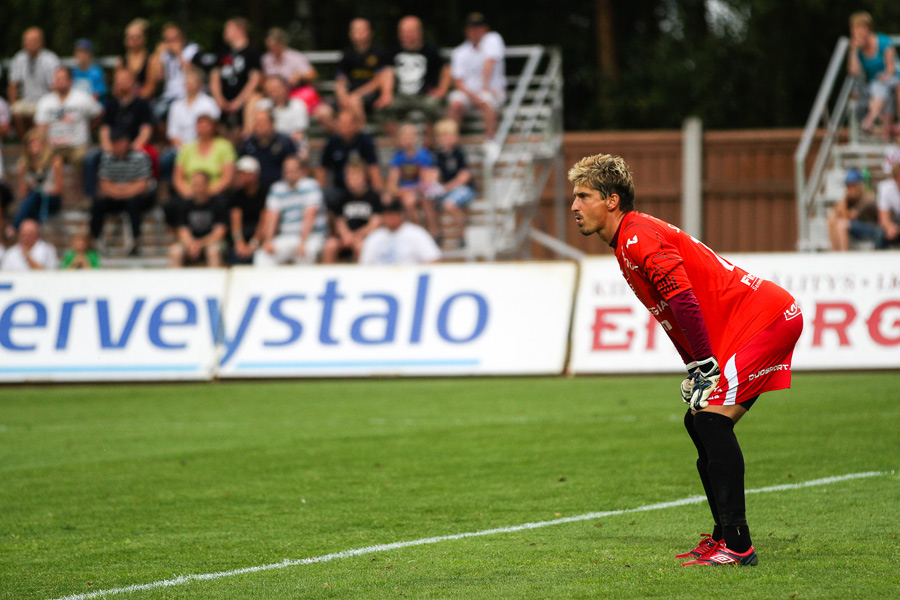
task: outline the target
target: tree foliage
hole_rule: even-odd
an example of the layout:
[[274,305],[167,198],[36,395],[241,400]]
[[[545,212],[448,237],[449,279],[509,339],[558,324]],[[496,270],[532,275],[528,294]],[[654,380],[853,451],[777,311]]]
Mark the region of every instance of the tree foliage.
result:
[[[700,116],[708,128],[774,127],[799,126],[805,121],[838,37],[847,33],[847,16],[855,10],[870,10],[880,31],[900,34],[900,4],[866,0],[663,0],[606,1],[611,10],[616,69],[613,77],[601,71],[598,54],[598,8],[605,0],[519,0],[514,4],[498,0],[446,0],[436,3],[402,0],[387,3],[376,0],[246,0],[224,4],[219,0],[144,0],[139,4],[110,0],[74,2],[68,0],[5,0],[0,3],[0,54],[8,58],[19,46],[21,33],[27,25],[43,25],[50,48],[69,56],[76,38],[90,37],[102,56],[122,52],[122,29],[133,17],[146,17],[153,25],[152,40],[158,39],[159,27],[169,19],[183,23],[191,38],[211,50],[221,45],[221,23],[228,17],[241,14],[251,19],[257,43],[268,27],[279,25],[289,30],[295,46],[304,49],[339,49],[346,44],[347,23],[355,15],[371,18],[378,39],[386,45],[394,44],[396,21],[405,14],[417,14],[424,20],[428,39],[442,46],[454,46],[462,41],[462,23],[469,10],[481,10],[509,44],[544,44],[562,47],[565,67],[566,128],[571,129],[677,128],[686,116]],[[721,14],[723,7],[741,17],[731,22],[710,19],[711,12]]]

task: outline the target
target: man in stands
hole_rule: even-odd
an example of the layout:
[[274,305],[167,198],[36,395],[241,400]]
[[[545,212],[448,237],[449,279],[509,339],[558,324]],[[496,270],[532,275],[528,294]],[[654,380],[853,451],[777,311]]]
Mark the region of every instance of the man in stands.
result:
[[60,64],[59,59],[55,53],[44,48],[44,34],[40,27],[31,27],[24,32],[22,38],[22,49],[11,59],[8,89],[8,97],[17,134],[20,139],[24,138],[25,132],[31,128],[38,100],[51,90],[55,71]]
[[261,61],[259,52],[249,44],[249,22],[243,17],[229,19],[224,25],[223,38],[229,48],[220,55],[216,66],[211,73],[210,82],[210,92],[222,111],[222,121],[234,143],[239,135],[243,121],[244,105],[261,84]]
[[4,253],[0,262],[0,270],[5,271],[48,270],[57,269],[59,261],[55,247],[40,238],[40,228],[38,223],[31,219],[25,219],[20,225],[18,232],[18,243]]
[[384,51],[373,44],[373,34],[370,22],[363,18],[357,18],[350,22],[349,35],[351,46],[344,50],[342,58],[338,64],[335,91],[339,110],[351,110],[361,123],[365,123],[367,113],[384,108],[392,102],[392,93],[391,80],[387,71],[388,61]]
[[451,79],[449,66],[441,55],[439,49],[424,41],[422,21],[417,16],[406,16],[398,22],[398,35],[399,47],[390,55],[391,73],[394,84],[394,93],[390,108],[396,120],[401,121],[406,120],[410,113],[417,111],[423,113],[430,123],[438,119],[443,111],[442,103],[449,90]]
[[503,39],[497,32],[491,31],[485,17],[480,13],[472,13],[467,17],[465,31],[466,41],[454,49],[451,58],[451,73],[455,89],[448,95],[449,107],[448,116],[461,125],[465,113],[471,108],[478,108],[483,114],[486,139],[491,140],[496,132],[499,111],[505,100],[506,95],[505,58],[505,45]]
[[315,179],[309,177],[307,165],[294,155],[284,160],[283,177],[270,188],[263,217],[263,242],[261,248],[254,253],[254,265],[267,267],[291,262],[309,264],[316,262],[325,240],[327,220],[322,191]]
[[266,190],[281,177],[283,164],[286,158],[296,154],[297,149],[291,138],[275,130],[272,114],[267,110],[257,110],[253,120],[253,133],[242,142],[238,150],[239,156],[251,156],[257,159],[260,165],[260,183]]
[[81,90],[72,88],[72,75],[66,67],[58,67],[54,73],[53,90],[38,101],[35,113],[35,122],[44,132],[50,145],[68,164],[81,166],[91,140],[91,126],[103,112],[102,106],[92,95]]
[[127,211],[131,221],[131,229],[133,244],[129,251],[132,256],[138,256],[143,215],[153,204],[155,187],[152,178],[150,159],[145,152],[130,147],[128,134],[124,129],[115,128],[110,135],[112,152],[104,153],[100,162],[98,174],[99,184],[98,197],[93,201],[91,209],[91,237],[96,240],[101,239],[104,220],[108,214]]
[[877,203],[879,224],[884,232],[886,246],[895,247],[900,245],[900,163],[892,165],[891,177],[880,182],[877,189]]
[[170,246],[169,251],[170,267],[197,266],[219,267],[223,265],[228,218],[226,205],[221,198],[212,196],[209,189],[210,179],[209,175],[202,171],[195,171],[191,177],[191,194],[181,206],[179,225],[177,229],[177,242]]
[[346,189],[344,174],[345,165],[355,158],[366,163],[370,187],[378,193],[383,189],[383,183],[374,141],[372,137],[362,131],[362,126],[355,112],[348,110],[342,110],[337,117],[334,134],[329,137],[321,156],[321,163],[316,172],[316,177],[326,193],[326,201],[330,206]]
[[262,186],[260,180],[260,165],[258,160],[251,156],[244,156],[237,160],[234,186],[229,195],[229,208],[232,239],[233,243],[232,264],[251,264],[254,253],[262,243],[263,235],[261,224],[261,216],[265,206],[268,189]]
[[395,199],[383,207],[383,225],[368,235],[363,243],[359,260],[360,264],[420,264],[436,262],[441,259],[441,252],[431,235],[422,227],[405,221],[403,204],[399,199]]
[[683,358],[689,376],[680,385],[680,398],[689,406],[683,421],[698,453],[697,468],[714,520],[713,534],[704,534],[698,547],[676,557],[688,559],[683,565],[756,565],[758,561],[747,526],[744,492],[744,460],[733,428],[764,392],[790,388],[792,354],[804,321],[794,298],[774,283],[758,278],[721,258],[701,242],[668,223],[634,210],[634,182],[625,162],[618,156],[598,155],[583,158],[570,169],[568,178],[574,185],[572,209],[577,227],[584,236],[596,234],[614,249],[621,272],[635,294],[659,322]]
[[382,204],[378,194],[371,190],[368,182],[366,163],[357,160],[345,165],[345,179],[347,188],[335,205],[329,208],[333,215],[335,234],[327,239],[323,253],[323,263],[336,263],[340,257],[350,259],[357,263],[365,238],[382,224]]

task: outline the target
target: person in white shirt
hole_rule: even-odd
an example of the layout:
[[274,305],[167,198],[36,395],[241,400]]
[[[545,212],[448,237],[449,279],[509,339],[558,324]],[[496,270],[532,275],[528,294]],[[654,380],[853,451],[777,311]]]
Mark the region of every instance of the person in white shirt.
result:
[[892,165],[891,177],[880,182],[877,188],[877,204],[879,225],[884,230],[886,246],[900,246],[900,163]]
[[55,247],[40,238],[40,229],[38,223],[31,219],[25,219],[20,225],[18,235],[18,243],[7,250],[0,261],[0,271],[50,270],[55,269],[59,266],[59,261]]
[[266,267],[292,262],[309,264],[315,262],[324,244],[327,225],[327,217],[324,205],[322,189],[314,178],[309,177],[307,165],[293,154],[285,159],[283,165],[283,179],[276,182],[270,187],[263,216],[263,241],[261,247],[254,254],[253,265]]
[[154,80],[163,82],[163,91],[159,98],[154,101],[152,106],[155,119],[159,122],[165,121],[173,103],[187,95],[185,80],[186,73],[191,67],[191,62],[199,50],[199,45],[187,41],[183,32],[177,24],[170,22],[163,25],[162,30],[162,41],[149,61],[148,68],[153,71],[152,75]]
[[[272,116],[275,130],[291,138],[299,148],[306,146],[305,133],[309,125],[309,113],[306,104],[301,100],[289,97],[289,92],[287,84],[283,78],[276,75],[266,77],[264,84],[265,97],[261,97],[254,103],[249,101],[247,105],[249,111],[244,121],[252,126],[253,120],[252,116],[259,110],[268,110]],[[253,133],[251,128],[246,135]]]
[[472,13],[467,17],[465,34],[468,40],[453,50],[451,57],[451,75],[455,89],[448,96],[448,116],[460,124],[467,110],[473,107],[479,108],[483,115],[486,137],[491,140],[496,132],[499,109],[503,106],[506,97],[505,56],[505,43],[498,33],[491,31],[485,18],[481,13]]
[[66,163],[80,167],[91,140],[90,132],[93,125],[98,125],[103,108],[93,95],[79,89],[72,89],[72,73],[65,67],[60,66],[54,71],[53,90],[40,98],[36,106],[35,115],[35,122],[44,132],[51,147],[61,156]]
[[24,137],[26,131],[31,128],[37,101],[52,89],[53,73],[60,63],[57,55],[44,47],[44,31],[38,27],[32,27],[25,30],[22,37],[22,49],[15,54],[10,63],[9,83],[7,96],[11,109],[17,134],[20,139]]
[[214,99],[203,91],[204,76],[202,70],[196,67],[191,67],[185,72],[184,83],[186,97],[174,101],[170,106],[167,119],[167,134],[171,147],[163,152],[160,158],[160,172],[162,181],[170,182],[178,152],[182,147],[197,140],[196,119],[202,115],[209,115],[215,122],[219,119],[221,111]]
[[364,240],[360,254],[359,264],[420,264],[436,262],[441,259],[442,253],[431,235],[422,227],[405,221],[402,203],[396,199],[383,208],[383,226],[370,233]]

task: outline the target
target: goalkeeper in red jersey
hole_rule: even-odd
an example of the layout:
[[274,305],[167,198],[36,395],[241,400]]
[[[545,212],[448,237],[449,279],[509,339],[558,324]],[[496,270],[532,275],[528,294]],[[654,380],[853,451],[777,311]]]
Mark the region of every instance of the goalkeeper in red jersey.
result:
[[683,565],[758,564],[746,520],[743,456],[733,428],[763,392],[790,388],[792,353],[803,327],[802,316],[792,295],[772,282],[758,278],[725,260],[696,239],[672,225],[634,209],[634,184],[627,166],[619,156],[597,155],[583,158],[567,174],[574,186],[572,210],[579,229],[584,236],[596,234],[613,248],[622,273],[639,300],[657,319],[683,358],[688,373],[680,388],[681,397],[689,406],[683,422],[698,452],[697,467],[714,520],[713,534],[703,534],[697,548],[676,557],[688,559]]

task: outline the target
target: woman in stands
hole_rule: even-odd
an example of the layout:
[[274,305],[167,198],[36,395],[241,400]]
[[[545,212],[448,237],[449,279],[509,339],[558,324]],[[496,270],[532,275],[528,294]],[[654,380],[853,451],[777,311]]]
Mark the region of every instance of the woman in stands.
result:
[[868,112],[861,124],[862,130],[871,132],[876,121],[881,115],[886,138],[890,138],[891,130],[891,115],[895,109],[888,103],[892,98],[896,100],[900,80],[896,52],[888,35],[873,32],[873,23],[871,15],[866,12],[856,12],[850,16],[850,50],[848,58],[848,73],[852,76],[863,76],[868,83],[869,99]]
[[[12,224],[16,230],[26,218],[42,222],[60,210],[63,184],[63,162],[61,157],[53,153],[42,131],[38,129],[32,129],[25,135],[25,153],[17,162],[18,183],[18,197],[23,200]],[[8,237],[13,231],[7,231]]]
[[147,35],[149,27],[149,22],[141,17],[131,21],[125,29],[124,38],[125,51],[117,60],[116,69],[127,69],[134,75],[139,96],[146,99],[154,98],[157,84],[155,70],[150,68],[151,55],[147,47]]

